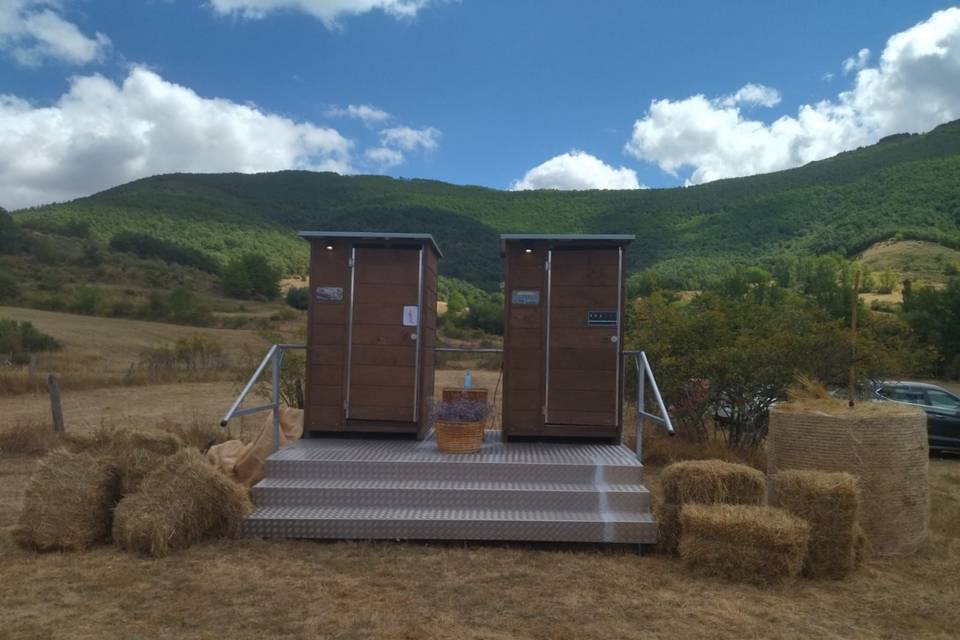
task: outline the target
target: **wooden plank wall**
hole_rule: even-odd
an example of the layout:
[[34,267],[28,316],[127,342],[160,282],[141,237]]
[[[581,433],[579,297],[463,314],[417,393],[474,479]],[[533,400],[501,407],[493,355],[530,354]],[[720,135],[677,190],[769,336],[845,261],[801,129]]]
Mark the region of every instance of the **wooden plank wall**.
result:
[[[527,255],[519,244],[511,243],[506,246],[505,261],[505,332],[503,416],[503,426],[506,433],[535,434],[543,430],[542,400],[544,396],[544,348],[546,296],[545,265],[546,249],[540,246]],[[512,290],[535,290],[540,292],[540,305],[513,305]]]
[[[332,251],[326,249],[326,243],[312,241],[309,284],[310,296],[308,319],[305,393],[305,430],[339,430],[343,423],[343,391],[347,316],[349,308],[349,272],[350,242],[336,241]],[[315,291],[318,286],[343,287],[344,293],[342,301],[316,301]]]

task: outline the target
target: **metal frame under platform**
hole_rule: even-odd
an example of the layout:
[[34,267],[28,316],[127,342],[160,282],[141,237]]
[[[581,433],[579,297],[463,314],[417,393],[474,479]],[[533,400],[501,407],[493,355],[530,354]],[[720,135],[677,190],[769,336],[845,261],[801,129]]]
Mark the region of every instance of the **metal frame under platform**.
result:
[[481,451],[471,454],[446,454],[438,451],[432,432],[427,439],[303,438],[268,457],[265,478],[251,490],[258,510],[242,523],[246,536],[296,538],[458,540],[655,543],[658,529],[651,515],[649,493],[642,483],[642,466],[632,451],[623,445],[543,442],[502,442],[499,431],[488,431]]

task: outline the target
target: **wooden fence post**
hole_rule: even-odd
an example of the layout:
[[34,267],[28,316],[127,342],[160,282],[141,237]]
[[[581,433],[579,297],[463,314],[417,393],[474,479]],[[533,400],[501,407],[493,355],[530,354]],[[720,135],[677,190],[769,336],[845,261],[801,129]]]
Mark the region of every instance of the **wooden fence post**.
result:
[[48,377],[48,381],[54,432],[59,433],[64,432],[64,422],[61,401],[59,383],[59,375],[52,373]]

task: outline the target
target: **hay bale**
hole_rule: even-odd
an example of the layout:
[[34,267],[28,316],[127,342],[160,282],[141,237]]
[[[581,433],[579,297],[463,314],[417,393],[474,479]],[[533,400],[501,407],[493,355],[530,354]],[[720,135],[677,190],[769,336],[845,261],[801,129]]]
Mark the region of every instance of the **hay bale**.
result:
[[112,511],[118,497],[118,479],[115,467],[108,457],[59,449],[52,452],[42,460],[33,475],[27,489],[23,509],[15,535],[17,542],[24,546],[42,550],[83,550],[109,539],[111,528]]
[[811,535],[803,571],[805,576],[843,578],[858,566],[858,547],[862,542],[862,530],[859,525],[860,511],[860,492],[855,478],[847,473],[836,473],[805,470],[788,470],[775,474],[771,479],[771,503],[808,522],[811,526]]
[[654,508],[654,513],[659,524],[658,546],[663,552],[676,554],[681,534],[680,511],[685,504],[740,504],[759,505],[764,503],[766,492],[766,480],[763,473],[745,465],[715,460],[691,460],[672,464],[665,468],[660,477],[665,500]]
[[198,540],[209,537],[231,537],[238,534],[241,518],[251,512],[253,508],[245,489],[211,467],[197,450],[184,449],[164,459],[158,467],[147,476],[136,493],[124,497],[114,511],[113,537],[115,542],[124,549],[156,557],[162,557],[177,549],[186,548]]
[[810,400],[783,404],[771,409],[767,448],[769,473],[790,469],[808,469],[849,473],[858,479],[862,495],[861,523],[872,551],[881,555],[912,553],[921,547],[928,537],[929,515],[928,467],[929,463],[926,415],[917,407],[895,403],[861,403],[852,408],[837,400]]
[[673,464],[666,467],[660,477],[663,488],[665,502],[677,505],[692,504],[763,504],[766,492],[766,479],[763,473],[749,466],[717,460],[692,460]]
[[762,584],[780,582],[799,576],[807,549],[810,527],[806,522],[779,509],[761,506],[719,504],[715,505],[687,504],[681,511],[682,534],[679,549],[681,558],[690,570],[700,575],[722,577],[729,580]]
[[119,474],[121,495],[128,495],[135,492],[147,475],[161,464],[164,458],[175,453],[184,447],[184,442],[177,436],[164,430],[102,427],[88,435],[71,437],[71,448],[110,456]]

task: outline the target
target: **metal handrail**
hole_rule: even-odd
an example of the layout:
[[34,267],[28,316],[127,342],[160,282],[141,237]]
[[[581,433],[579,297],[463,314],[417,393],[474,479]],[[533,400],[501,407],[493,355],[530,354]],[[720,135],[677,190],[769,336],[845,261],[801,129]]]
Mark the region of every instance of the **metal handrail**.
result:
[[[644,422],[650,420],[664,427],[672,437],[676,433],[645,352],[638,350],[623,351],[624,357],[633,356],[635,369],[637,373],[637,415],[635,429],[635,451],[637,459],[640,460],[642,455],[642,438]],[[645,409],[645,395],[646,383],[648,379],[661,415],[659,416],[648,413]]]
[[[284,355],[287,350],[306,349],[306,345],[300,344],[273,344],[230,408],[221,421],[221,427],[225,427],[232,418],[268,410],[272,410],[273,416],[273,451],[278,451],[280,444],[280,372]],[[268,363],[271,363],[271,402],[268,404],[245,408],[239,408],[247,395],[258,381]]]
[[[273,412],[273,451],[279,450],[280,430],[280,374],[285,351],[306,349],[306,344],[273,344],[220,423],[223,428],[235,417],[242,416],[269,410]],[[635,369],[637,373],[637,416],[635,428],[635,451],[637,458],[641,459],[642,449],[642,434],[645,421],[650,420],[664,427],[670,435],[675,435],[675,430],[646,355],[643,351],[623,351],[624,358],[633,356]],[[256,384],[269,363],[271,367],[271,403],[251,407],[241,408],[241,404]],[[502,348],[433,347],[433,352],[482,353],[504,353]],[[646,384],[648,380],[661,416],[648,413],[645,409],[645,396]]]

